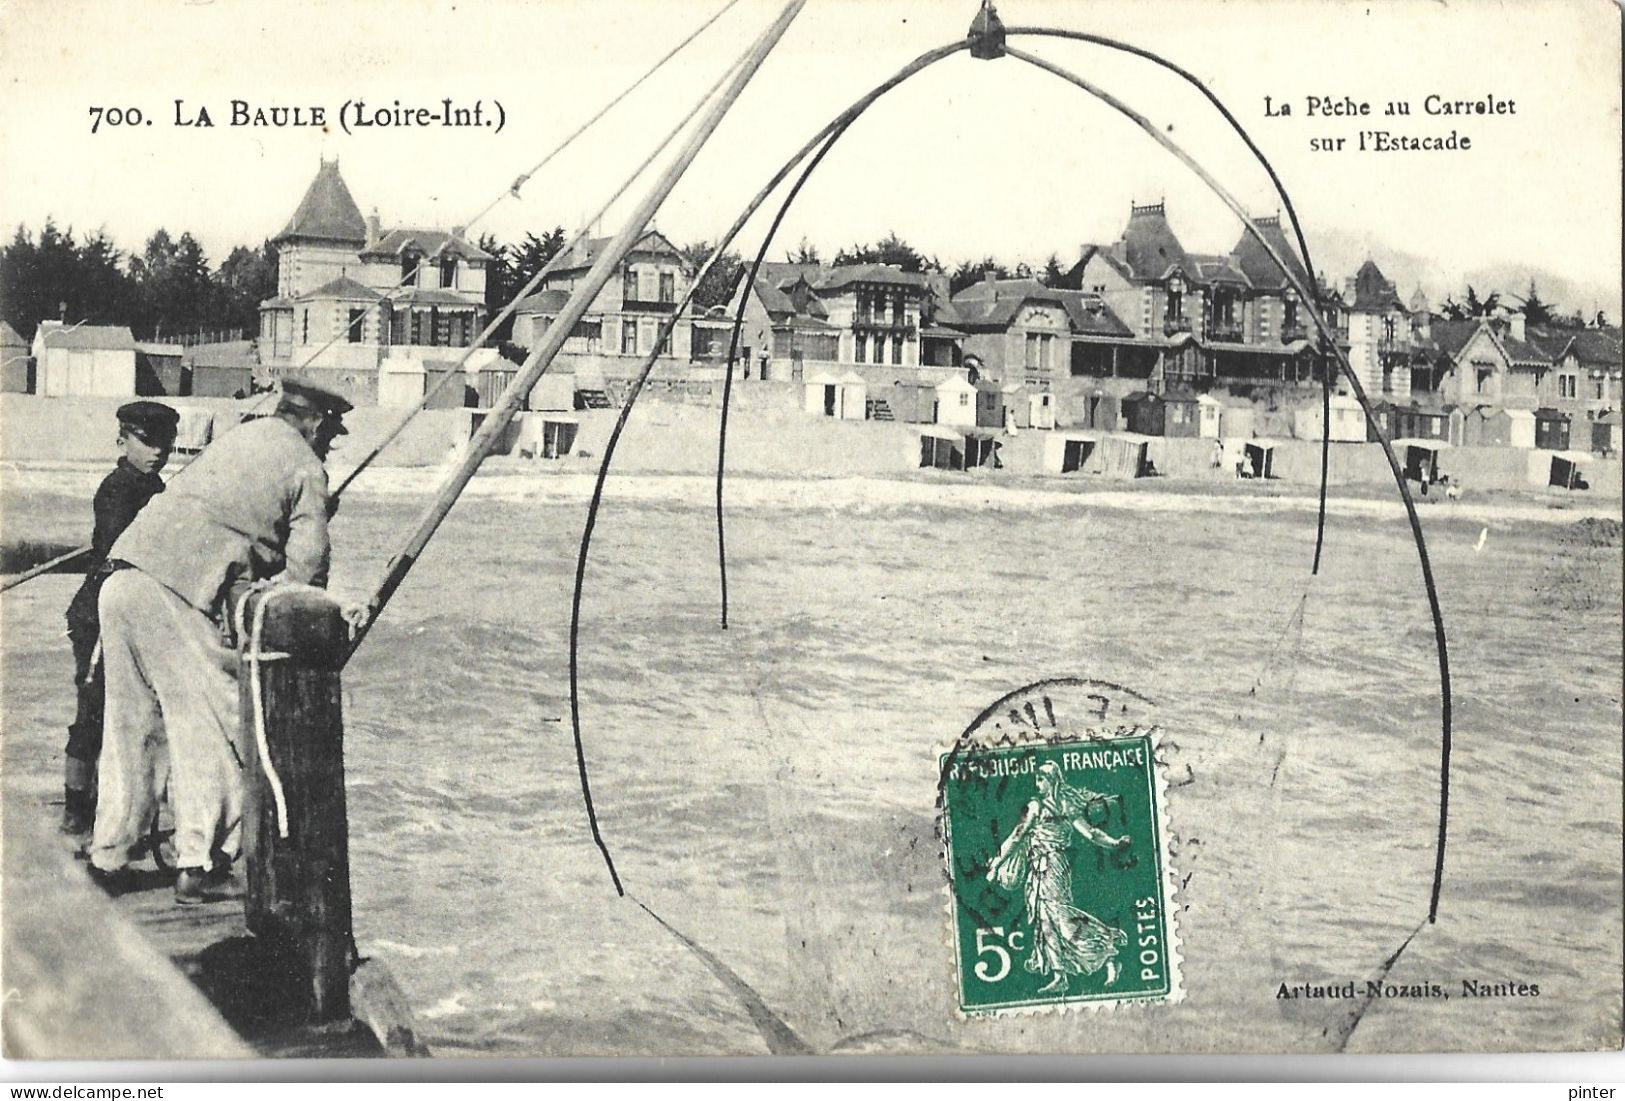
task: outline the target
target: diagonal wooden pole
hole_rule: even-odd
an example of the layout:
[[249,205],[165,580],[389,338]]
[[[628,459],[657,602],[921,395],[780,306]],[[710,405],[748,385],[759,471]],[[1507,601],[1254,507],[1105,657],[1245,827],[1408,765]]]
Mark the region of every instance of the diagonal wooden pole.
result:
[[511,423],[522,395],[528,394],[559,353],[566,339],[639,238],[649,222],[801,10],[807,0],[788,0],[780,14],[740,60],[736,73],[674,159],[577,287],[559,315],[470,441],[465,457],[452,471],[401,550],[390,562],[368,604],[367,618],[353,642],[351,653],[365,640],[371,628],[475,473]]

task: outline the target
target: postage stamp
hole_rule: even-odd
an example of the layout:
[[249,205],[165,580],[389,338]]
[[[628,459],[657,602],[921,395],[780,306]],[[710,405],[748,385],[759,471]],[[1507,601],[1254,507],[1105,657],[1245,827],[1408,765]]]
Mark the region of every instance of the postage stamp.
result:
[[1121,686],[1079,678],[1061,678],[1031,684],[996,701],[940,759],[942,832],[950,893],[951,937],[956,957],[958,1013],[967,1016],[1178,1001],[1182,993],[1166,803],[1165,763],[1159,756],[1160,728],[1150,719],[1151,701]]

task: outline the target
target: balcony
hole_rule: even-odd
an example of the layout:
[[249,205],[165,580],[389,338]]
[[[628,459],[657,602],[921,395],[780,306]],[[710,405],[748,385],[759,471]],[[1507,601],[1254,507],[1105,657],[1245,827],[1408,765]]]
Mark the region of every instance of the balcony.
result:
[[1191,326],[1189,320],[1183,317],[1165,318],[1162,328],[1165,336],[1172,336],[1179,333],[1191,333]]
[[1288,343],[1308,339],[1308,331],[1305,325],[1295,323],[1284,328],[1281,334],[1281,343]]
[[1243,333],[1242,326],[1235,322],[1213,322],[1208,325],[1205,339],[1221,342],[1236,343],[1243,343]]
[[892,332],[912,332],[915,328],[915,323],[912,317],[899,318],[882,315],[867,315],[859,314],[854,317],[853,328],[870,331],[881,330]]
[[624,299],[622,306],[622,310],[629,311],[670,314],[675,311],[677,303],[673,301],[660,301],[629,299]]

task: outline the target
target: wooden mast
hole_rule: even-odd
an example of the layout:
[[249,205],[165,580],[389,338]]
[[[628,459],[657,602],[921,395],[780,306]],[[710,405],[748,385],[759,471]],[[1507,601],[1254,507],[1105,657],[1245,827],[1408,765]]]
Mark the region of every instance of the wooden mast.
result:
[[403,548],[387,565],[385,574],[369,602],[368,619],[353,642],[351,653],[358,647],[474,474],[511,422],[522,394],[528,394],[559,352],[566,339],[644,231],[648,223],[805,4],[805,0],[788,0],[780,15],[743,56],[731,81],[704,117],[676,157],[577,287],[559,315],[470,441],[465,456],[440,489]]

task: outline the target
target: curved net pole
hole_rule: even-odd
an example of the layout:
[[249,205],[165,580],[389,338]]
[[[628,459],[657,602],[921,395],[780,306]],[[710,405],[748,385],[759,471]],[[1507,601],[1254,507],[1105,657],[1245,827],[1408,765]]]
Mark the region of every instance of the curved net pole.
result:
[[[1335,344],[1335,335],[1313,303],[1314,299],[1235,198],[1221,183],[1151,122],[1117,97],[1050,61],[1011,47],[1007,54],[1057,76],[1087,92],[1131,120],[1191,170],[1232,210],[1304,299],[1304,307],[1324,338],[1331,343],[1338,363],[1368,418],[1372,418],[1371,406],[1362,385],[1346,356]],[[1379,433],[1379,441],[1404,503],[1419,558],[1433,622],[1440,675],[1441,713],[1441,741],[1440,804],[1435,863],[1427,921],[1435,924],[1440,897],[1447,836],[1451,746],[1451,692],[1446,634],[1431,564],[1416,508],[1401,468],[1386,435]]]
[[842,132],[878,98],[928,66],[970,46],[968,39],[927,51],[841,113],[788,159],[739,214],[690,283],[689,289],[661,326],[650,353],[646,355],[607,440],[588,507],[577,559],[569,634],[569,701],[576,758],[591,829],[618,895],[626,893],[600,829],[592,802],[581,727],[579,687],[579,630],[585,574],[593,534],[610,466],[634,405],[654,367],[659,351],[693,298],[696,289],[755,212],[800,163],[823,142],[820,159]]
[[[1305,235],[1290,196],[1271,163],[1236,117],[1202,80],[1184,68],[1144,48],[1105,36],[1066,29],[1030,26],[1012,26],[1004,29],[1008,38],[1020,35],[1058,38],[1087,42],[1140,57],[1178,76],[1204,96],[1241,139],[1268,175],[1291,225],[1310,289],[1318,288],[1318,282]],[[1327,506],[1327,487],[1329,474],[1331,373],[1322,347],[1321,373],[1322,378],[1323,434],[1321,454],[1321,478],[1318,496],[1317,527],[1311,577],[1317,576],[1320,570],[1325,533]]]

